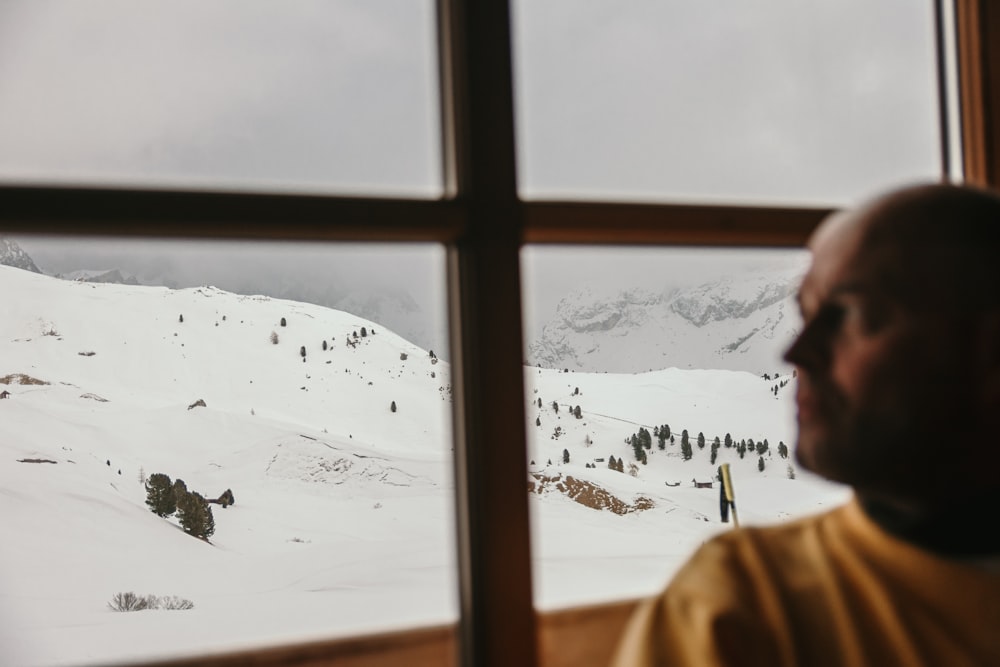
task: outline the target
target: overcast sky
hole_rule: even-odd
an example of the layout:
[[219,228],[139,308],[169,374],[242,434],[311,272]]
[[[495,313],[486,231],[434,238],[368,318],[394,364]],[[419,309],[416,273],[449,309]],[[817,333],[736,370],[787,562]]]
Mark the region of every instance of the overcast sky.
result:
[[[843,205],[889,185],[935,178],[939,170],[931,1],[903,0],[717,0],[711,3],[676,0],[522,0],[514,3],[515,85],[519,180],[524,196]],[[145,0],[0,0],[0,179],[12,181],[98,183],[434,196],[441,190],[433,4],[424,0]],[[68,269],[171,265],[194,284],[222,282],[218,275],[255,270],[277,276],[308,270],[324,281],[359,277],[406,287],[425,308],[443,292],[440,252],[388,249],[319,254],[309,249],[242,254],[207,246],[179,266],[162,245],[153,254],[107,244],[43,247],[38,241],[24,245],[44,267]],[[566,288],[586,280],[652,285],[689,282],[720,262],[666,262],[642,252],[578,251],[575,263],[557,249],[531,251],[524,270],[537,298],[531,312],[548,313]]]

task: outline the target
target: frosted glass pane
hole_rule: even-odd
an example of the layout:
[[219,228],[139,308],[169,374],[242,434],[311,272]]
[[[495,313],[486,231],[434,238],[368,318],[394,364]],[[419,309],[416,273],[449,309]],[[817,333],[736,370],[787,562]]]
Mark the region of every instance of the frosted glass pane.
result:
[[358,0],[300,0],[278,3],[261,0],[156,0],[138,3],[129,0],[53,1],[8,0],[0,4],[0,179],[12,181],[366,193],[436,196],[441,189],[434,5],[428,0],[391,0],[375,3]]
[[899,182],[940,178],[940,165],[932,3],[907,0],[849,0],[841,2],[786,0],[698,2],[530,0],[514,1],[519,177],[521,192],[529,198],[594,198],[838,205]]

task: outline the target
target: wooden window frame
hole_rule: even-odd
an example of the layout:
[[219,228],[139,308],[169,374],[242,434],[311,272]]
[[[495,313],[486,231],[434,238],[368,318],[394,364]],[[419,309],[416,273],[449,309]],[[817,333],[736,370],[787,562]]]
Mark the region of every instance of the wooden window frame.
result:
[[[444,197],[430,200],[88,187],[0,186],[0,230],[12,233],[163,237],[441,243],[447,248],[447,281],[455,392],[454,423],[460,614],[459,624],[157,663],[164,665],[323,665],[452,664],[491,667],[602,663],[634,603],[630,601],[538,615],[533,608],[528,498],[525,488],[526,439],[525,435],[519,253],[524,243],[655,244],[758,247],[801,246],[828,209],[521,201],[516,182],[510,11],[508,1],[438,0]],[[936,0],[938,18],[947,5],[956,18],[963,167],[966,182],[996,188],[1000,163],[1000,8],[990,0]]]

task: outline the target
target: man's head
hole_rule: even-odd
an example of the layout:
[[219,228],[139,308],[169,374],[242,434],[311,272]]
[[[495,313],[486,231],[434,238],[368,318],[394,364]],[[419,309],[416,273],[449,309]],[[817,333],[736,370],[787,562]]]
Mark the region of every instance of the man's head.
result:
[[825,221],[810,240],[813,261],[799,292],[804,328],[785,358],[797,366],[799,439],[796,455],[802,465],[826,477],[855,486],[860,492],[914,504],[939,500],[965,483],[984,484],[999,473],[983,474],[984,467],[1000,461],[993,428],[1000,425],[1000,265],[1000,197],[977,190],[948,186],[926,186],[898,191]]

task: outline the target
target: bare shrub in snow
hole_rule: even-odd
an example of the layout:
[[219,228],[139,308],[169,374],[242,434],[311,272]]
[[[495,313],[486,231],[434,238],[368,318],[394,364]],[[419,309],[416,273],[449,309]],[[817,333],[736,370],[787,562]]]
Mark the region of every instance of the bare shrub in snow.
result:
[[161,597],[154,595],[138,595],[133,592],[119,592],[114,595],[107,606],[114,611],[123,612],[161,609],[168,610],[183,610],[194,609],[193,601],[177,596],[167,596]]
[[158,608],[169,610],[186,610],[193,609],[194,605],[192,601],[178,596],[165,596],[159,599],[160,604]]
[[125,612],[132,611],[139,611],[149,609],[149,596],[142,596],[138,595],[133,592],[119,592],[114,595],[108,605],[113,611]]

